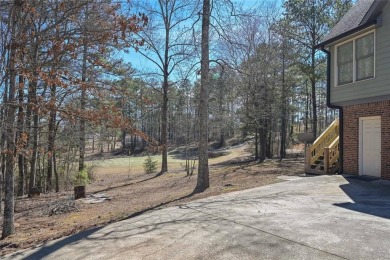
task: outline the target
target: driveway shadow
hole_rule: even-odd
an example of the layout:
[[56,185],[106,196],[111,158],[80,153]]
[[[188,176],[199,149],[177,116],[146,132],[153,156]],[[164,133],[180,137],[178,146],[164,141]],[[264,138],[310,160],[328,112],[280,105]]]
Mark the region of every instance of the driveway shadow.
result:
[[[27,256],[24,256],[24,251],[13,253],[11,258],[16,257],[23,259],[42,259],[61,249],[62,247],[72,245],[77,245],[81,241],[86,239],[90,240],[94,233],[98,232],[106,226],[108,225],[106,224],[103,226],[89,229],[69,236],[65,238],[59,240],[53,244],[44,245],[38,246],[40,249]],[[138,211],[130,215],[115,220],[112,222],[117,222],[134,218],[148,212],[156,210],[161,208],[169,204],[194,196],[198,192],[194,191],[187,195],[161,203],[157,205]]]
[[48,256],[52,253],[60,249],[65,246],[72,244],[76,244],[81,240],[100,230],[103,227],[97,227],[99,228],[94,228],[84,231],[75,234],[60,240],[54,244],[41,246],[39,250],[30,255],[23,257],[23,251],[12,254],[12,257],[22,257],[22,259],[41,259]]
[[364,176],[351,176],[345,175],[344,177],[348,182],[348,184],[339,185],[340,187],[354,202],[339,203],[335,203],[334,205],[347,209],[383,218],[390,219],[390,181],[380,180],[377,178],[372,178]]

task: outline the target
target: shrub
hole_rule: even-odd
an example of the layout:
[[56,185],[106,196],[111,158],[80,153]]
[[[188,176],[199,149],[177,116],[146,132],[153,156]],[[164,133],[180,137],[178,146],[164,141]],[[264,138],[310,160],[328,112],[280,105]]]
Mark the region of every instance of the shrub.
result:
[[78,172],[74,177],[74,185],[77,186],[85,186],[89,181],[88,175],[88,171],[87,169],[83,169],[83,170]]
[[144,170],[146,174],[150,174],[154,172],[155,172],[155,171],[157,167],[157,162],[156,160],[152,160],[154,159],[149,155],[145,160],[143,166],[144,166]]
[[88,182],[91,182],[95,180],[95,174],[96,170],[98,167],[98,163],[94,162],[95,163],[86,166],[87,175],[88,179]]

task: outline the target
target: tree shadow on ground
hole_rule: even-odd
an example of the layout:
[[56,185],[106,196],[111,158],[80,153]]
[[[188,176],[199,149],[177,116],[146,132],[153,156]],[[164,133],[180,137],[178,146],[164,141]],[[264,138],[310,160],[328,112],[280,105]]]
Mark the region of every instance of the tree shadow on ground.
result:
[[94,194],[104,192],[116,189],[130,186],[142,183],[156,178],[161,176],[164,172],[162,173],[160,172],[155,175],[145,179],[138,181],[130,183],[126,183],[124,184],[111,187],[110,187],[103,189],[98,190],[91,193]]
[[336,203],[333,205],[347,209],[383,218],[390,219],[390,181],[380,180],[377,178],[373,178],[365,176],[347,176],[347,175],[343,177],[348,181],[348,184],[340,185],[340,188],[355,202]]
[[[74,243],[89,236],[94,233],[100,230],[103,227],[97,227],[84,231],[80,232],[60,240],[51,245],[46,246],[44,245],[37,251],[32,254],[25,257],[22,258],[24,259],[43,259],[43,258],[48,256],[52,253],[67,245]],[[23,256],[23,251],[21,252],[17,252],[11,255],[13,257]]]
[[[74,244],[79,242],[80,240],[85,239],[105,227],[103,226],[99,227],[95,227],[85,231],[80,232],[59,240],[53,244],[49,245],[44,245],[37,251],[27,256],[22,259],[42,259],[46,257],[65,246],[70,244]],[[187,195],[171,200],[167,201],[151,207],[142,210],[131,214],[127,216],[110,221],[108,224],[116,222],[130,219],[141,215],[148,212],[159,209],[165,206],[191,197],[199,192],[195,190]],[[12,254],[12,257],[17,257],[23,256],[23,251]]]
[[214,166],[235,166],[246,165],[252,163],[258,163],[258,161],[257,159],[256,161],[254,156],[247,156],[245,157],[241,157],[237,159],[233,159],[221,162],[213,165]]

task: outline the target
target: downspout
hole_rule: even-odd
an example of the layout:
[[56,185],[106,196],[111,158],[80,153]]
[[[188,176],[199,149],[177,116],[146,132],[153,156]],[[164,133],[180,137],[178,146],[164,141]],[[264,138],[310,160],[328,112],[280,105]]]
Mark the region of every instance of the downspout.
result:
[[339,111],[339,159],[340,165],[339,172],[337,173],[342,174],[343,172],[343,138],[343,129],[344,131],[343,122],[343,108],[340,106],[335,105],[331,104],[330,100],[331,80],[330,74],[331,72],[331,55],[329,51],[324,48],[324,46],[322,46],[321,51],[323,51],[327,56],[327,84],[326,82],[327,90],[327,106],[332,109],[338,109]]

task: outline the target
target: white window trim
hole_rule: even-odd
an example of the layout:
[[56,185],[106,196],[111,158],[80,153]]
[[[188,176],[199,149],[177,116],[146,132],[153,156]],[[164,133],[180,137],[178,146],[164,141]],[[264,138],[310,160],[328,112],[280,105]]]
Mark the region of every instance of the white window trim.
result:
[[[376,75],[376,30],[374,29],[361,34],[356,36],[346,41],[341,42],[336,45],[335,46],[335,52],[334,60],[333,65],[334,63],[334,86],[337,87],[342,87],[350,85],[357,82],[363,82],[369,80],[375,79]],[[374,33],[374,74],[372,78],[365,79],[361,80],[356,80],[356,52],[355,54],[356,48],[356,40],[367,35],[373,33]],[[353,44],[353,80],[352,82],[339,85],[338,82],[338,73],[337,56],[338,46],[343,45],[350,42],[354,43]]]

